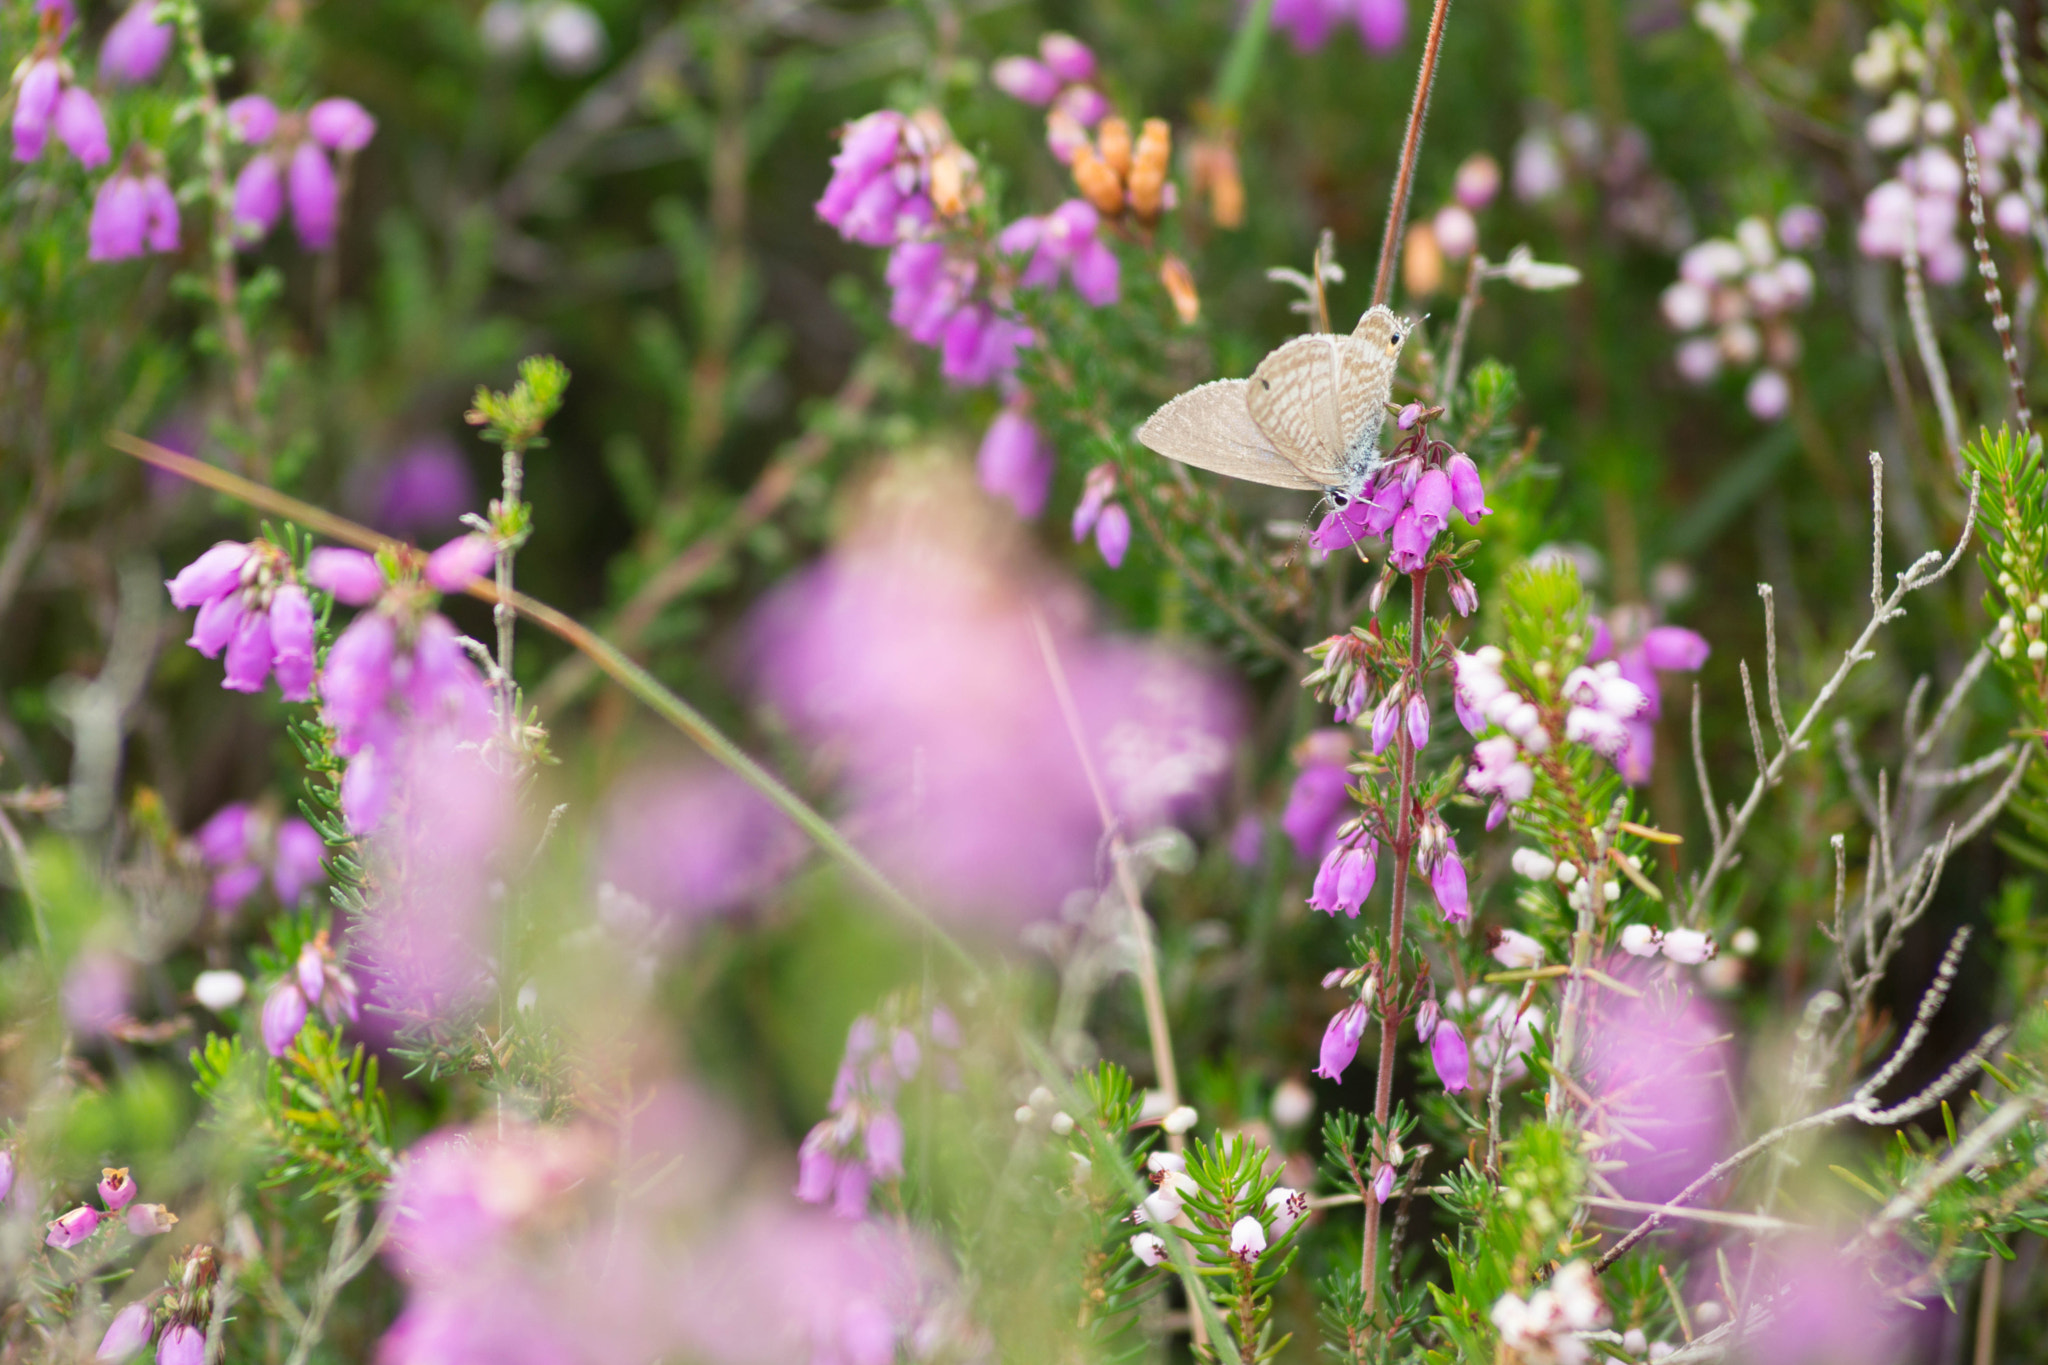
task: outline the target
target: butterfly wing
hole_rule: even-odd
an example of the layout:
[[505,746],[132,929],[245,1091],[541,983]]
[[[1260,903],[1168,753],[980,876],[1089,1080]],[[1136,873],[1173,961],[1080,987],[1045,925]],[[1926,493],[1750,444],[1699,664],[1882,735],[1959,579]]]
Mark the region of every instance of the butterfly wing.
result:
[[1351,338],[1327,334],[1312,334],[1292,339],[1269,354],[1248,379],[1245,403],[1250,416],[1278,452],[1319,487],[1341,487],[1346,483],[1347,451],[1343,405]]
[[1362,440],[1369,439],[1370,449],[1375,453],[1402,347],[1410,330],[1409,324],[1384,305],[1376,305],[1363,315],[1345,347],[1345,376],[1342,409],[1347,451],[1358,452]]
[[1260,484],[1291,489],[1320,490],[1324,486],[1280,454],[1251,415],[1246,402],[1248,380],[1220,380],[1198,386],[1165,404],[1137,430],[1138,441],[1152,450],[1184,464]]

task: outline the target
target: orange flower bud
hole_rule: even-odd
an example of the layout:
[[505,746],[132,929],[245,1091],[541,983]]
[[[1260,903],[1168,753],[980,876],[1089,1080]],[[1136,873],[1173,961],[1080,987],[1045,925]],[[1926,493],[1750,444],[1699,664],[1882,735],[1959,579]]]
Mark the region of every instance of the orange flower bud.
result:
[[1103,119],[1097,131],[1097,142],[1100,158],[1120,177],[1129,177],[1132,166],[1132,140],[1128,122],[1119,116]]
[[1182,323],[1191,325],[1198,320],[1200,313],[1200,300],[1190,268],[1176,256],[1168,254],[1162,262],[1159,275],[1162,284],[1167,291]]
[[1410,296],[1420,297],[1436,293],[1444,284],[1445,262],[1433,228],[1427,221],[1413,223],[1407,232],[1402,259],[1403,286]]
[[1097,156],[1092,146],[1084,144],[1075,149],[1073,164],[1074,179],[1083,196],[1103,214],[1112,217],[1120,215],[1124,207],[1124,194],[1121,178]]
[[1244,186],[1234,143],[1226,137],[1197,140],[1191,152],[1191,172],[1196,192],[1208,195],[1211,219],[1219,228],[1232,229],[1242,226],[1245,208]]
[[947,145],[933,156],[930,163],[930,193],[934,208],[941,217],[951,218],[960,214],[965,207],[964,194],[965,169],[962,155],[957,147]]
[[1171,131],[1167,121],[1149,118],[1144,124],[1135,149],[1130,177],[1130,201],[1134,210],[1143,218],[1156,217],[1164,205],[1164,191],[1171,155]]

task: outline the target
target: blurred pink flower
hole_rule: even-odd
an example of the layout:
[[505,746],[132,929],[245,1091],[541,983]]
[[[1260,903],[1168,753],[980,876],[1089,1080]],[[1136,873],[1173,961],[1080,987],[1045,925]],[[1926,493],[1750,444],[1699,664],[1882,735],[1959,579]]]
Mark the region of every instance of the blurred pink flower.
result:
[[66,974],[61,991],[61,998],[65,1019],[72,1029],[84,1038],[96,1038],[105,1034],[130,1013],[133,965],[128,958],[112,952],[89,949],[74,960]]
[[446,438],[435,436],[414,440],[371,476],[369,484],[352,499],[381,529],[399,534],[444,533],[455,525],[462,514],[477,507],[476,486],[461,450]]
[[604,816],[598,865],[604,879],[666,919],[695,921],[743,910],[793,869],[807,845],[791,822],[749,785],[725,769],[699,765],[632,779],[619,785]]
[[[1895,1365],[1907,1359],[1930,1359],[1941,1318],[1919,1305],[1908,1307],[1886,1290],[1886,1282],[1902,1283],[1913,1277],[1910,1268],[1844,1255],[1841,1243],[1810,1236],[1760,1245],[1768,1249],[1757,1269],[1753,1296],[1761,1308],[1761,1323],[1735,1343],[1728,1358],[1744,1365]],[[1738,1254],[1736,1274],[1744,1274]]]
[[1726,1154],[1733,1121],[1729,1068],[1732,1060],[1717,1013],[1688,990],[1657,978],[1639,961],[1619,954],[1605,969],[1618,978],[1648,990],[1638,999],[1615,992],[1597,992],[1586,1055],[1586,1087],[1595,1102],[1587,1127],[1607,1139],[1602,1155],[1627,1164],[1607,1177],[1624,1198],[1661,1204]]
[[1648,780],[1654,756],[1655,723],[1661,712],[1661,684],[1658,675],[1663,672],[1697,672],[1711,654],[1711,645],[1698,633],[1682,627],[1652,624],[1653,618],[1643,607],[1618,607],[1609,618],[1592,617],[1593,644],[1587,660],[1594,665],[1613,657],[1619,665],[1619,676],[1639,688],[1648,704],[1622,722],[1626,736],[1615,761],[1625,780],[1637,786]]
[[942,906],[1015,921],[1051,914],[1068,891],[1095,883],[1102,822],[1034,630],[1032,613],[1039,610],[1072,692],[1078,723],[1113,814],[1129,832],[1192,819],[1205,810],[1229,770],[1240,717],[1229,685],[1174,653],[1090,633],[1070,591],[1003,566],[963,524],[942,538],[934,518],[973,516],[927,506],[928,517],[903,520],[904,534],[851,543],[772,594],[752,622],[751,669],[769,701],[840,765],[851,802],[850,826],[879,859]]
[[1349,777],[1346,768],[1351,760],[1350,737],[1348,730],[1327,728],[1313,732],[1296,747],[1296,758],[1300,766],[1281,818],[1281,825],[1302,860],[1319,860],[1335,844],[1337,829],[1350,814]]

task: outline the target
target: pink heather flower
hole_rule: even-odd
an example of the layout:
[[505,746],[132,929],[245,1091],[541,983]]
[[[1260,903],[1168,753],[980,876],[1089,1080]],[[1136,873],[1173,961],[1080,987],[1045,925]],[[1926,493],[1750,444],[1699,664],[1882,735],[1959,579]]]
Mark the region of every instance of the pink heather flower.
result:
[[1357,6],[1356,17],[1364,45],[1375,54],[1385,54],[1398,47],[1404,33],[1406,14],[1406,0],[1354,0]]
[[12,126],[16,161],[31,162],[39,158],[43,150],[62,95],[61,71],[56,57],[44,56],[31,61],[16,87]]
[[837,1178],[837,1165],[830,1142],[837,1121],[829,1118],[815,1126],[799,1148],[797,1183],[793,1191],[798,1198],[808,1203],[821,1204],[829,1200]]
[[47,1225],[46,1244],[54,1249],[67,1250],[83,1242],[97,1230],[102,1216],[99,1211],[88,1205],[83,1205],[61,1216]]
[[1429,469],[1421,475],[1410,495],[1410,505],[1415,511],[1419,528],[1425,537],[1433,537],[1446,527],[1452,503],[1450,480],[1441,469]]
[[54,113],[53,125],[58,137],[87,170],[94,169],[107,163],[112,158],[104,116],[92,94],[80,86],[72,85],[64,90]]
[[237,244],[248,246],[260,241],[274,229],[283,212],[284,204],[283,180],[276,159],[267,152],[253,157],[238,174],[233,189],[231,211]]
[[234,912],[253,895],[262,884],[263,876],[262,869],[249,863],[222,870],[210,884],[209,899],[214,908],[225,914]]
[[206,1365],[206,1335],[199,1327],[182,1322],[175,1322],[166,1329],[158,1345],[155,1358],[157,1365]]
[[118,1213],[132,1203],[138,1192],[127,1168],[105,1168],[97,1189],[108,1214]]
[[1396,427],[1403,431],[1413,430],[1425,410],[1421,403],[1412,402],[1403,406],[1396,415]]
[[1393,1191],[1396,1179],[1396,1171],[1393,1165],[1382,1162],[1378,1167],[1371,1183],[1371,1189],[1377,1203],[1383,1205],[1388,1201]]
[[850,1220],[859,1220],[866,1217],[872,1179],[867,1166],[854,1162],[840,1163],[836,1174],[831,1211],[838,1217]]
[[274,103],[264,95],[250,94],[238,98],[228,104],[223,112],[229,133],[244,144],[258,145],[269,142],[279,123],[279,113]]
[[1451,501],[1461,518],[1471,525],[1476,525],[1491,510],[1485,504],[1485,496],[1477,467],[1467,455],[1457,454],[1448,461],[1445,470],[1449,482]]
[[997,60],[990,69],[991,82],[1000,90],[1018,100],[1041,107],[1050,104],[1059,91],[1061,79],[1042,62],[1023,56],[1008,56]]
[[117,86],[139,84],[155,76],[169,55],[175,36],[172,26],[153,19],[157,0],[136,0],[109,29],[100,50],[98,66],[101,79]]
[[881,1110],[869,1118],[864,1131],[867,1167],[874,1178],[884,1180],[899,1179],[903,1173],[904,1133],[901,1120],[893,1110]]
[[1075,506],[1071,521],[1072,538],[1078,544],[1094,530],[1109,499],[1115,491],[1117,481],[1114,467],[1105,463],[1093,467],[1086,477],[1082,496]]
[[1341,1081],[1345,1070],[1354,1059],[1368,1020],[1364,1003],[1355,1001],[1330,1020],[1322,1040],[1319,1062],[1313,1074],[1326,1079]]
[[1405,709],[1406,725],[1411,744],[1418,749],[1425,747],[1429,740],[1431,715],[1428,698],[1417,692],[1408,699]]
[[1384,484],[1371,488],[1365,497],[1352,504],[1355,509],[1361,501],[1367,505],[1362,525],[1366,534],[1373,536],[1386,536],[1398,521],[1399,513],[1407,507],[1409,495],[1408,490],[1400,480],[1391,480]]
[[409,444],[379,474],[361,504],[380,528],[396,532],[441,530],[476,503],[475,484],[461,451],[443,437],[426,437]]
[[1371,743],[1373,752],[1376,756],[1381,755],[1391,746],[1398,731],[1401,715],[1400,699],[1398,692],[1389,692],[1381,701],[1374,711],[1371,726]]
[[242,863],[249,855],[249,836],[248,831],[251,809],[247,803],[237,802],[223,807],[207,820],[192,836],[194,846],[205,861],[216,868]]
[[15,1178],[15,1158],[12,1150],[8,1148],[0,1148],[0,1202],[4,1202],[13,1189]]
[[1780,213],[1777,220],[1777,237],[1787,251],[1805,251],[1820,244],[1825,234],[1825,217],[1819,209],[1811,205],[1802,203],[1789,206]]
[[311,550],[307,561],[306,580],[314,586],[327,591],[340,603],[356,606],[366,605],[382,594],[385,585],[384,572],[373,557],[360,550],[322,547]]
[[1076,84],[1065,87],[1054,102],[1054,115],[1063,115],[1065,120],[1085,128],[1094,126],[1108,114],[1110,107],[1106,96],[1092,86]]
[[269,616],[265,612],[247,611],[243,616],[227,647],[224,663],[224,688],[253,694],[261,690],[271,671],[276,655],[272,641]]
[[900,153],[907,120],[894,110],[881,110],[861,118],[841,129],[841,150],[832,160],[833,174],[814,211],[846,239],[876,246],[891,245],[896,239],[895,213],[902,196],[889,175]]
[[1457,168],[1454,178],[1454,194],[1458,202],[1475,212],[1487,207],[1498,194],[1502,181],[1500,164],[1488,153],[1480,152],[1467,157]]
[[1356,919],[1376,880],[1376,842],[1369,838],[1333,848],[1320,865],[1309,902],[1312,908],[1334,916],[1339,910]]
[[1367,497],[1362,496],[1326,514],[1312,533],[1311,542],[1318,549],[1328,553],[1348,547],[1367,537],[1365,522],[1373,507]]
[[1302,860],[1316,859],[1331,849],[1350,805],[1348,766],[1351,740],[1344,730],[1326,729],[1315,732],[1300,746],[1301,763],[1279,823]]
[[1060,32],[1048,32],[1041,37],[1039,45],[1041,61],[1047,70],[1061,81],[1070,84],[1088,82],[1094,78],[1097,68],[1096,58],[1087,46],[1073,36]]
[[1007,499],[1022,518],[1033,519],[1041,513],[1049,496],[1055,465],[1052,450],[1028,416],[1018,408],[1008,407],[995,418],[981,442],[977,457],[977,472],[982,488],[992,494]]
[[261,1031],[266,1050],[274,1057],[284,1057],[307,1021],[309,1010],[307,998],[294,980],[286,980],[273,989],[261,1011]]
[[1103,510],[1095,528],[1095,540],[1098,551],[1111,569],[1120,568],[1129,547],[1132,531],[1128,513],[1121,503],[1112,503]]
[[466,590],[470,584],[494,570],[496,559],[496,548],[488,536],[471,533],[449,541],[430,554],[424,573],[427,583],[443,593],[456,593]]
[[1431,1039],[1431,1060],[1439,1079],[1447,1093],[1460,1093],[1468,1088],[1470,1066],[1467,1046],[1461,1031],[1448,1020],[1442,1020],[1437,1026]]
[[250,545],[240,542],[219,542],[165,583],[173,604],[179,610],[190,608],[239,586],[243,569],[251,554]]
[[1471,212],[1461,204],[1453,203],[1440,208],[1431,221],[1439,249],[1447,260],[1456,261],[1465,259],[1477,248],[1479,240],[1478,226]]
[[[95,1360],[111,1362],[123,1361],[136,1354],[149,1344],[154,1330],[154,1313],[148,1302],[138,1301],[129,1304],[115,1315],[95,1353]],[[145,0],[137,8],[147,13],[154,0]]]
[[[1619,1135],[1625,1130],[1641,1141],[1615,1140],[1607,1150],[1626,1167],[1606,1173],[1624,1198],[1662,1203],[1725,1155],[1735,1133],[1732,1103],[1725,1078],[1732,1060],[1722,1020],[1714,1009],[1682,989],[1672,996],[1659,991],[1628,998],[1617,992],[1597,992],[1596,1015],[1587,1034],[1586,1083],[1594,1102],[1586,1126],[1595,1133]],[[1606,970],[1641,981],[1643,969],[1617,957]]]
[[269,617],[270,640],[275,654],[275,666],[281,694],[286,701],[302,702],[310,700],[314,668],[315,622],[309,599],[303,587],[294,582],[278,586],[273,595]]
[[308,111],[306,117],[306,132],[317,142],[334,151],[350,155],[361,150],[372,140],[377,127],[376,120],[355,100],[344,98],[328,98],[315,103]]
[[179,1220],[162,1204],[137,1204],[129,1207],[124,1220],[129,1233],[136,1236],[153,1236],[168,1232]]
[[308,250],[321,251],[332,246],[339,206],[339,191],[332,164],[325,149],[315,141],[300,142],[293,152],[287,176],[288,194],[295,228],[302,243]]
[[1431,888],[1444,919],[1449,923],[1462,923],[1470,919],[1470,911],[1465,870],[1454,844],[1450,844],[1428,871]]
[[1413,573],[1422,569],[1427,562],[1433,534],[1425,529],[1416,507],[1412,503],[1403,507],[1393,524],[1389,543],[1390,561],[1398,572]]
[[597,863],[605,881],[657,918],[648,928],[696,924],[713,918],[743,913],[761,901],[802,860],[807,846],[788,819],[753,788],[723,768],[696,766],[622,782],[604,814]]
[[1758,421],[1774,422],[1784,417],[1790,407],[1791,393],[1789,381],[1777,370],[1767,367],[1757,371],[1752,377],[1745,391],[1745,404]]
[[147,251],[175,252],[179,245],[179,216],[174,196],[160,175],[137,176],[122,170],[104,181],[97,193],[88,226],[89,260],[108,261],[139,257]]

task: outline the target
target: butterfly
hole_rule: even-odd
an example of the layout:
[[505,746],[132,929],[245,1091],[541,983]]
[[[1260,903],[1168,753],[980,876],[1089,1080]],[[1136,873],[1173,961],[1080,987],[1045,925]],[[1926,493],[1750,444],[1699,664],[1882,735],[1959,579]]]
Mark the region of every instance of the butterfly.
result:
[[1352,334],[1317,333],[1294,338],[1267,355],[1248,380],[1222,380],[1203,384],[1167,402],[1137,430],[1142,445],[1182,463],[1268,486],[1323,492],[1340,508],[1360,496],[1380,463],[1379,436],[1400,352],[1410,325],[1382,304],[1365,312]]

